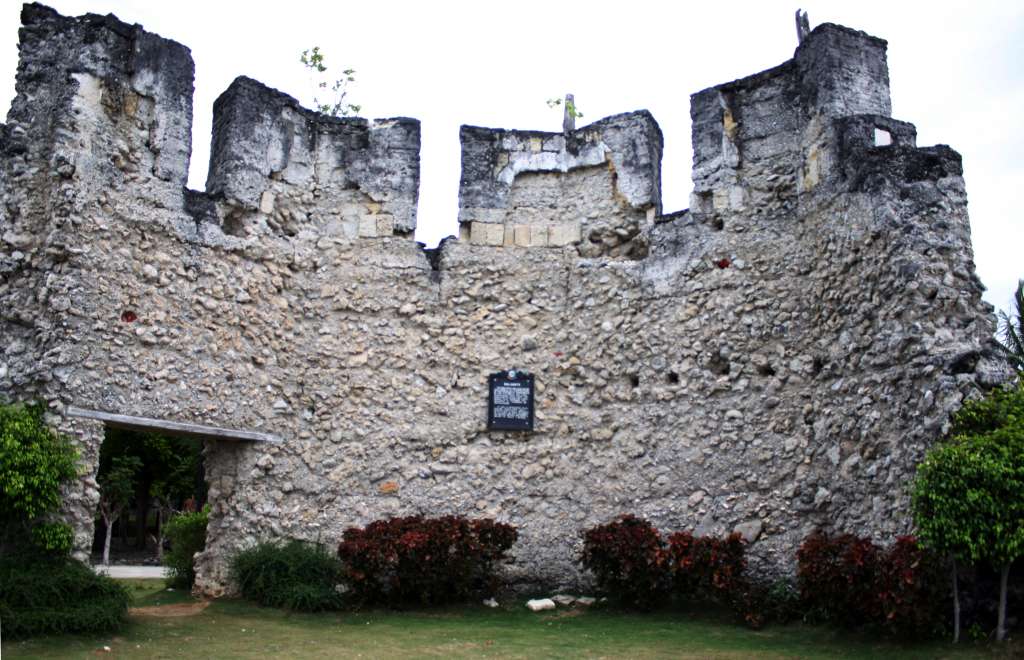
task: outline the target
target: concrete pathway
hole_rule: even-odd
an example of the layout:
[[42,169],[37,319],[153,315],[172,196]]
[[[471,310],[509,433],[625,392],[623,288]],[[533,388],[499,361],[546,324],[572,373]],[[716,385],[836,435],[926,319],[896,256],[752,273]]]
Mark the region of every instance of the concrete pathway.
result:
[[116,565],[107,566],[97,565],[93,567],[97,573],[109,575],[114,578],[162,578],[166,576],[167,567],[161,566],[138,566]]

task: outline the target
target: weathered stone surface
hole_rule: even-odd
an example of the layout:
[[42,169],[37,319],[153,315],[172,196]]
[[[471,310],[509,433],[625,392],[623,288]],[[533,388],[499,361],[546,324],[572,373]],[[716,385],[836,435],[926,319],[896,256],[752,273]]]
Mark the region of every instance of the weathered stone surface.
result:
[[749,544],[755,542],[761,534],[763,529],[763,523],[760,519],[741,523],[734,528],[733,532],[741,535],[745,542]]
[[[649,114],[619,115],[566,135],[463,129],[462,237],[425,252],[410,239],[418,178],[418,124],[411,120],[331,120],[254,81],[241,79],[219,100],[209,191],[184,191],[192,65],[187,49],[106,17],[65,18],[32,4],[25,8],[17,96],[0,139],[0,398],[44,400],[51,423],[77,443],[87,472],[65,498],[80,555],[91,544],[101,423],[67,417],[67,406],[267,433],[284,439],[275,446],[209,441],[205,452],[211,514],[207,549],[199,559],[199,587],[211,595],[225,592],[230,554],[260,538],[293,537],[335,542],[347,527],[398,514],[493,516],[520,529],[505,579],[574,592],[586,587],[576,563],[580,530],[629,510],[667,530],[748,531],[758,539],[749,552],[759,570],[789,572],[801,537],[818,526],[886,539],[910,529],[906,480],[962,400],[1006,376],[990,352],[993,318],[974,273],[960,157],[947,147],[916,148],[913,126],[890,119],[883,42],[835,25],[810,32],[790,63],[693,96],[695,204],[688,211],[658,216],[661,137]],[[487,374],[514,367],[536,376],[536,433],[526,436],[486,430]],[[892,144],[876,145],[875,130],[888,132]]]

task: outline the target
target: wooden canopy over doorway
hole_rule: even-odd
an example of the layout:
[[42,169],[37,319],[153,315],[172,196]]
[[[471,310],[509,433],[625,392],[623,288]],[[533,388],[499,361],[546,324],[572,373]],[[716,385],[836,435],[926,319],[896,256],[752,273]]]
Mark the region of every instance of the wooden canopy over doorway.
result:
[[67,415],[73,417],[101,421],[111,427],[146,432],[162,432],[178,436],[183,436],[201,439],[261,442],[277,444],[284,442],[281,437],[273,434],[254,431],[238,430],[206,425],[111,413],[68,406]]

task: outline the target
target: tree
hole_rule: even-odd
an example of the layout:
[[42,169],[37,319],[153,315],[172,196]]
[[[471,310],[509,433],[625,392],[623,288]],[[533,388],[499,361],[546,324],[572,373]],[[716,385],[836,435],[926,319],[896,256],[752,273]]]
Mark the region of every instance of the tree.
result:
[[928,547],[951,557],[954,600],[954,642],[959,640],[959,601],[957,579],[957,562],[972,563],[987,562],[1000,570],[1000,597],[997,640],[1005,639],[1006,594],[1010,565],[1024,554],[1024,383],[1012,389],[998,390],[985,399],[967,403],[954,417],[950,438],[930,451],[918,469],[913,488],[914,517],[922,543]]
[[997,342],[1005,358],[1018,373],[1024,373],[1024,279],[1018,281],[1018,285],[1014,294],[1015,318],[1005,312],[999,312],[999,332],[1000,338]]
[[157,507],[157,559],[163,561],[163,548],[166,535],[165,524],[177,510],[179,503],[194,497],[197,493],[196,475],[199,471],[200,453],[193,451],[182,452],[175,442],[163,443],[162,462],[166,470],[155,479],[150,487],[149,492]]
[[65,553],[71,549],[72,534],[69,526],[46,519],[58,511],[62,502],[62,486],[77,475],[77,454],[68,441],[48,428],[43,419],[43,407],[39,405],[0,405],[0,550],[32,544],[45,550]]
[[[311,49],[303,51],[300,57],[300,61],[308,70],[311,85],[314,89],[313,94],[314,105],[316,110],[334,117],[355,115],[361,110],[361,106],[346,102],[349,84],[355,81],[355,70],[350,68],[342,71],[342,77],[331,81],[325,76],[327,69],[324,55],[317,45]],[[320,95],[327,91],[331,94],[326,99]]]
[[109,555],[113,526],[125,508],[131,501],[134,494],[137,474],[142,468],[142,461],[134,456],[118,456],[113,459],[111,469],[99,478],[100,494],[99,510],[105,524],[106,529],[103,556],[103,565],[109,565]]

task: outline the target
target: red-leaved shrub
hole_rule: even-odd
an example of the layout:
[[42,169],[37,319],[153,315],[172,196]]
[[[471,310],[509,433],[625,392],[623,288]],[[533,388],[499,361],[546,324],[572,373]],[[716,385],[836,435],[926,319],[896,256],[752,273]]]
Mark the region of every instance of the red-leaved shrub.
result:
[[677,532],[669,537],[669,562],[675,592],[684,597],[695,597],[701,600],[710,600],[730,604],[746,586],[746,575],[745,544],[740,533],[734,533],[724,538],[705,536],[696,538],[691,532]]
[[473,520],[456,516],[433,518],[411,516],[376,521],[363,528],[350,528],[344,532],[337,554],[346,568],[348,582],[355,597],[365,603],[392,605],[449,603],[464,600],[478,592],[489,593],[495,589],[494,567],[517,540],[517,531],[513,526],[486,519]]
[[816,531],[806,538],[798,551],[798,580],[802,600],[811,615],[821,619],[848,626],[875,624],[901,636],[922,636],[940,632],[943,627],[944,612],[948,599],[948,590],[941,560],[925,550],[911,537],[900,537],[889,549],[880,548],[867,539],[848,534],[832,537]]
[[923,637],[942,633],[950,598],[950,585],[943,564],[939,557],[921,547],[914,537],[900,537],[886,552],[878,573],[877,591],[883,626],[899,636]]
[[849,625],[857,625],[879,620],[881,609],[875,588],[879,567],[879,548],[867,539],[848,534],[831,537],[817,530],[806,537],[797,552],[798,566],[798,584],[802,600],[811,617]]
[[660,603],[667,594],[669,582],[666,563],[667,557],[664,543],[658,531],[647,521],[627,513],[606,524],[596,526],[583,532],[584,544],[581,560],[582,566],[594,574],[599,589],[625,606],[648,609]]

